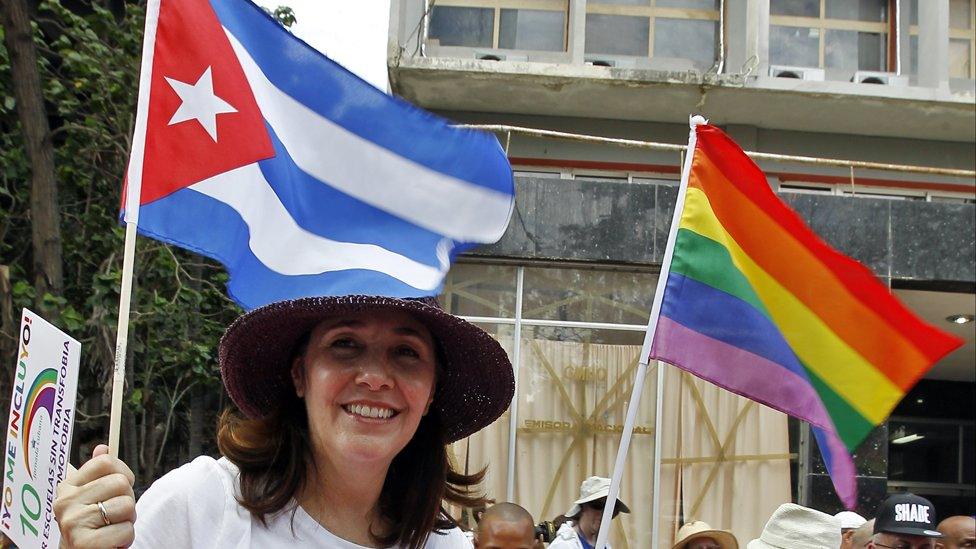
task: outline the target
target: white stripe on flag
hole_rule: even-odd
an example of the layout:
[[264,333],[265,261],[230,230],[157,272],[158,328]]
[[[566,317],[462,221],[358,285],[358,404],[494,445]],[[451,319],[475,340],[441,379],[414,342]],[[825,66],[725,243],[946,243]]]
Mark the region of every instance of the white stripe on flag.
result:
[[353,269],[363,269],[382,272],[396,278],[417,289],[432,290],[439,286],[449,267],[448,250],[443,241],[437,252],[442,268],[432,267],[373,244],[346,243],[331,240],[302,229],[289,214],[267,181],[257,164],[251,164],[218,175],[195,184],[190,188],[226,204],[237,211],[249,228],[249,246],[256,257],[270,269],[285,275],[306,275]]
[[496,242],[506,230],[513,206],[513,197],[433,170],[398,155],[349,131],[316,113],[280,90],[269,80],[241,43],[225,28],[227,35],[239,59],[263,116],[273,129],[297,165],[308,174],[349,195],[421,227],[458,241],[473,242]]

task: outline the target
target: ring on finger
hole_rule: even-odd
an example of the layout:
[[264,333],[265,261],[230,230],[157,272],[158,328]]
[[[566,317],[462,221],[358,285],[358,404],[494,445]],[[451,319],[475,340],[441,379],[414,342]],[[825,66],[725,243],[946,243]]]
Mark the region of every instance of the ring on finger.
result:
[[111,525],[112,523],[108,516],[106,509],[103,502],[96,502],[97,506],[104,524],[107,526]]

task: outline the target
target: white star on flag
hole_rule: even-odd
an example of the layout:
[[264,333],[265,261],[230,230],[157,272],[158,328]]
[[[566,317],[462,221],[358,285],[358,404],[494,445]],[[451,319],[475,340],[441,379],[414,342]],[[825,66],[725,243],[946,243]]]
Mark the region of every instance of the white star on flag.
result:
[[212,139],[217,143],[216,115],[221,114],[238,112],[235,108],[219,97],[214,94],[211,68],[209,65],[194,85],[189,84],[167,77],[165,79],[179,96],[182,102],[167,125],[172,125],[191,120],[197,120]]

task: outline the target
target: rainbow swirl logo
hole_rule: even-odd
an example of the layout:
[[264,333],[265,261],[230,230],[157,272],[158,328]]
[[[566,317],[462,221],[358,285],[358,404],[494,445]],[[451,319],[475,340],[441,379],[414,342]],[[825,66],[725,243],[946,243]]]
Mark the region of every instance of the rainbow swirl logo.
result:
[[24,452],[24,462],[29,476],[34,479],[31,464],[35,461],[38,449],[36,447],[32,449],[30,443],[32,426],[39,416],[37,412],[42,409],[47,411],[47,418],[49,422],[53,417],[53,410],[55,398],[55,386],[57,382],[57,371],[51,367],[41,371],[31,385],[26,398],[25,412],[21,428],[21,435]]

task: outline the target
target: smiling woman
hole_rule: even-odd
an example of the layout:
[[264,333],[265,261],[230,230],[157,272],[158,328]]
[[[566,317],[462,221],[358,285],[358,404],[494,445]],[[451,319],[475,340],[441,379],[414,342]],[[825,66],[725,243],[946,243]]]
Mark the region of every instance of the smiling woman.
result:
[[67,547],[111,547],[130,544],[135,547],[395,547],[405,549],[463,547],[470,545],[443,508],[442,501],[470,507],[484,503],[474,489],[484,474],[462,475],[451,468],[446,446],[488,425],[506,410],[514,390],[512,367],[503,349],[483,330],[441,310],[434,299],[398,299],[365,295],[300,299],[272,304],[244,315],[229,327],[219,347],[223,382],[239,411],[226,411],[219,420],[218,439],[222,459],[201,457],[156,481],[134,507],[131,473],[122,461],[99,454],[62,483],[55,509]]

